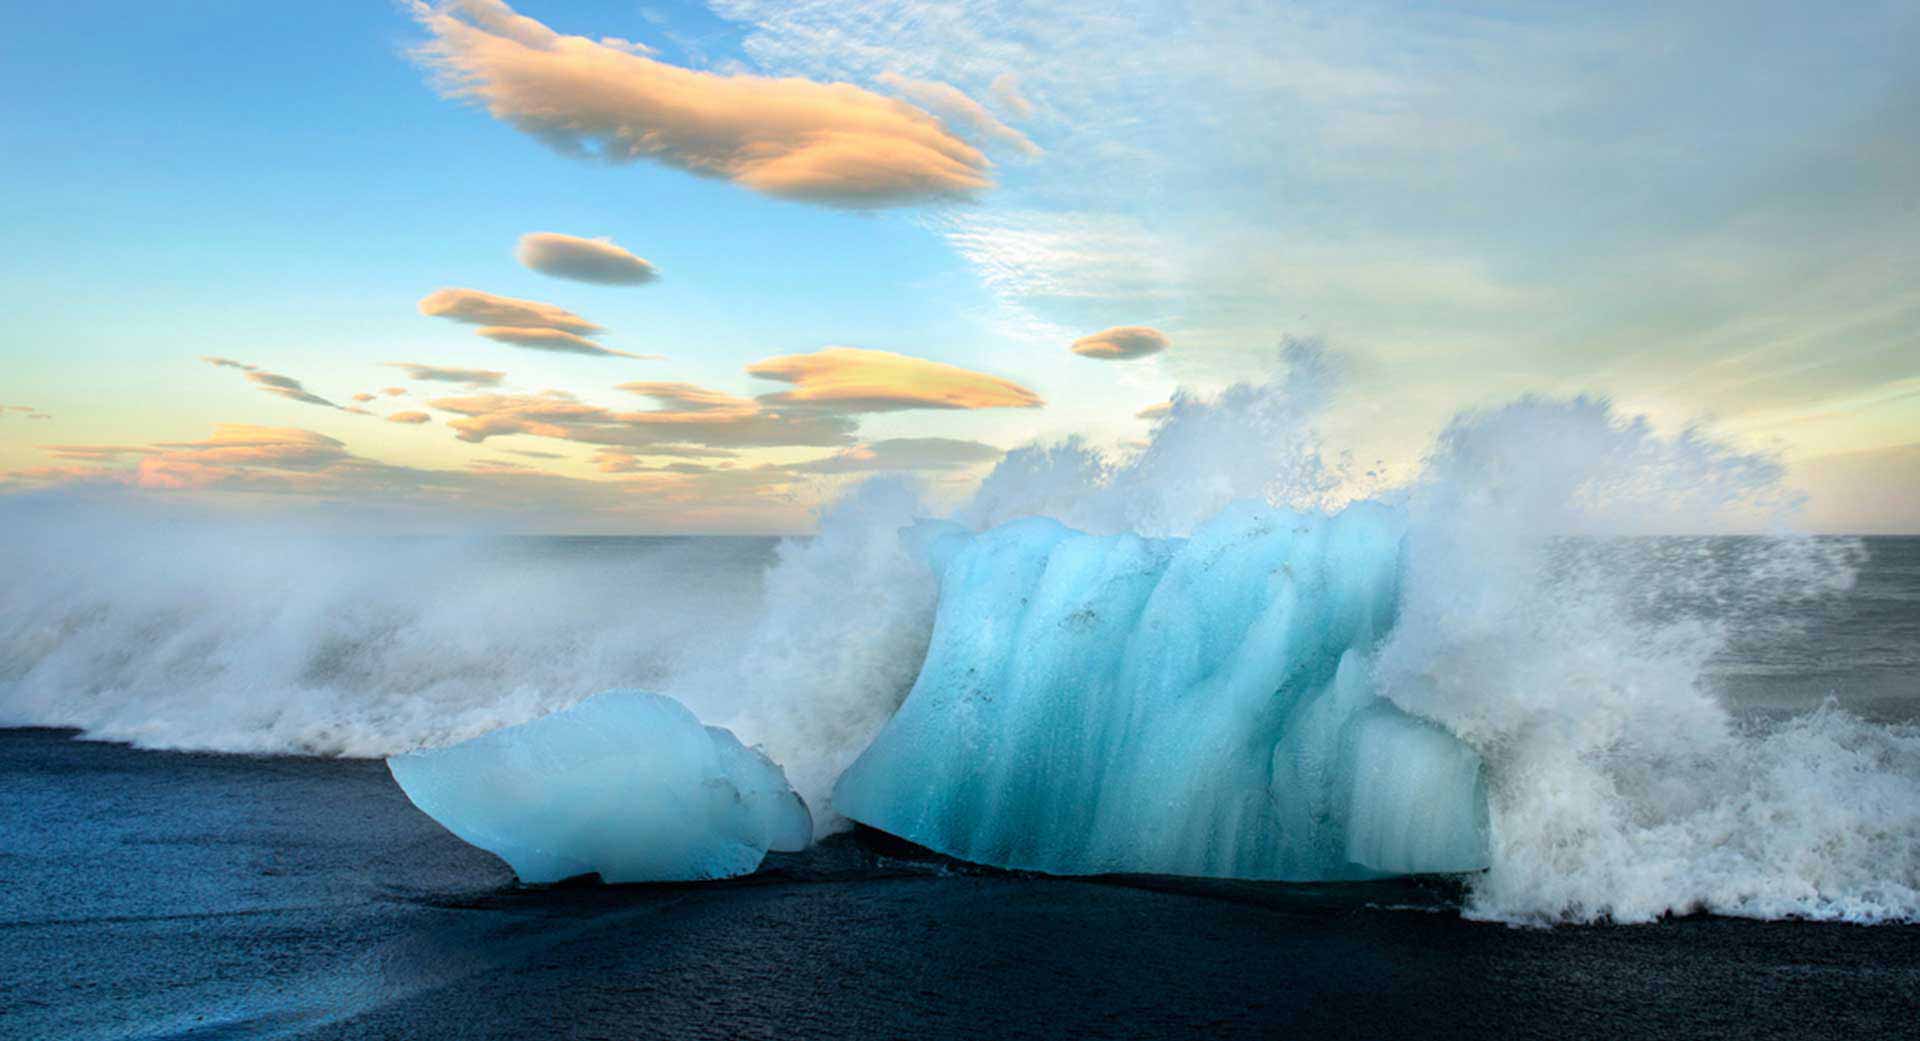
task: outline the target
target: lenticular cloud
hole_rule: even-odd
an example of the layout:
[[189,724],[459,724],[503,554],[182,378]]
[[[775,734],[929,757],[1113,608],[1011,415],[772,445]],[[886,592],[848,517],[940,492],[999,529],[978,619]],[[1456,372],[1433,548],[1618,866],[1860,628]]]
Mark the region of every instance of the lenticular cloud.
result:
[[493,115],[562,152],[620,163],[646,159],[783,198],[855,208],[872,208],[970,197],[992,185],[987,157],[921,108],[848,84],[746,75],[726,75],[681,68],[647,56],[645,48],[622,41],[563,35],[495,0],[455,0],[435,5],[416,3],[416,17],[432,36],[417,52],[450,96],[473,99]]

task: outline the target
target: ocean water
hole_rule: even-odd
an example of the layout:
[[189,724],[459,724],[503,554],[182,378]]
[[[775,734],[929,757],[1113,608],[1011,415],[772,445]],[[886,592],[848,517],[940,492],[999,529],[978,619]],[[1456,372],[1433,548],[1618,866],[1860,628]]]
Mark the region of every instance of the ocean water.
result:
[[[1910,1035],[1920,1009],[1920,927],[1689,915],[1641,925],[1567,925],[1544,929],[1473,920],[1469,880],[1302,886],[1143,878],[1068,880],[976,869],[847,831],[732,883],[576,889],[520,888],[499,860],[455,840],[406,802],[378,760],[255,749],[245,754],[142,749],[64,729],[0,729],[0,1037],[951,1037],[1376,1036],[1384,1023],[1421,1036],[1849,1037]],[[1920,615],[1920,539],[1868,539],[1851,589],[1813,602],[1746,604],[1755,637],[1729,640],[1703,673],[1741,727],[1764,728],[1838,709],[1895,730],[1920,718],[1914,656]],[[478,551],[500,566],[631,578],[637,565],[744,594],[762,589],[779,548],[767,540],[501,540]],[[339,678],[373,670],[323,640],[333,657],[288,671],[344,699]],[[1612,560],[1702,549],[1689,540],[1604,547]],[[425,676],[431,690],[479,666],[445,660]],[[364,645],[386,663],[403,655],[392,634]],[[555,658],[551,684],[576,682],[579,667]],[[605,667],[661,667],[658,657],[639,653]],[[1706,542],[1710,560],[1740,553],[1737,541]],[[1672,613],[1687,606],[1654,596],[1645,608]]]

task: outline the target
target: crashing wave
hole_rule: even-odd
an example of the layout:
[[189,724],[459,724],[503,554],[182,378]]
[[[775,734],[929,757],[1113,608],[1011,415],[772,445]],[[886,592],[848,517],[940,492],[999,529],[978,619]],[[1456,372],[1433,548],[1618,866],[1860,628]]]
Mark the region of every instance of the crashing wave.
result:
[[[1029,536],[1105,568],[1149,552],[1192,557],[1232,500],[1264,500],[1324,533],[1381,510],[1401,526],[1390,629],[1308,641],[1317,672],[1284,696],[1347,714],[1333,771],[1429,756],[1368,750],[1385,744],[1471,750],[1486,790],[1486,870],[1470,877],[1465,913],[1509,922],[1639,921],[1686,912],[1867,921],[1920,920],[1920,732],[1900,705],[1912,687],[1870,693],[1907,723],[1861,718],[1854,660],[1818,660],[1769,682],[1768,711],[1755,712],[1726,687],[1726,664],[1753,667],[1751,648],[1797,645],[1808,655],[1844,655],[1843,643],[1797,638],[1793,619],[1846,611],[1859,543],[1794,536],[1779,466],[1688,430],[1669,436],[1597,399],[1529,399],[1455,418],[1406,482],[1352,475],[1325,457],[1315,418],[1338,374],[1325,356],[1295,345],[1281,377],[1208,396],[1179,392],[1143,447],[1111,454],[1080,440],[1015,449],[953,516],[967,527],[898,532],[929,511],[902,482],[863,484],[823,514],[818,536],[768,545],[705,539],[590,545],[554,540],[344,540],[0,503],[0,724],[67,726],[152,747],[379,756],[457,741],[562,709],[590,691],[639,683],[665,692],[780,763],[824,834],[845,822],[827,793],[878,734],[936,714],[914,704],[888,727],[926,660],[926,693],[938,686],[937,601],[983,597],[987,587],[942,586],[925,562],[944,542],[952,558]],[[1367,811],[1356,799],[1420,805],[1430,787],[1384,777],[1345,788],[1316,775],[1315,851],[1358,872],[1417,869],[1389,853],[1421,844],[1379,823],[1430,821]],[[1222,754],[1170,727],[1129,738],[1198,760],[1185,780],[1166,762],[1133,763],[1160,786],[1109,778],[1130,800],[1090,820],[1166,818],[1175,845],[1190,843],[1167,799],[1194,793]],[[1297,720],[1248,719],[1243,734],[1267,743],[1243,759],[1281,778],[1294,764],[1272,758]],[[1245,664],[1259,655],[1194,623],[1189,652]],[[1055,581],[1045,572],[993,610],[1039,633],[1047,613],[1017,599]],[[1220,586],[1310,602],[1316,590],[1260,587],[1258,566]],[[1039,657],[1079,691],[1064,702],[1087,710],[1091,679],[1066,660]],[[1880,676],[1915,660],[1882,618]],[[1117,869],[1147,858],[1114,832],[1100,855]],[[1044,866],[1041,849],[982,848],[973,857]],[[1009,727],[1064,732],[1038,711],[1003,714]],[[1237,840],[1191,840],[1217,862],[1240,856]],[[1052,754],[1045,740],[1010,732],[991,744]],[[1020,656],[981,654],[1021,681]],[[1755,538],[1618,538],[1735,531]],[[1130,668],[1122,647],[1085,658]],[[1045,529],[1044,516],[1111,541]],[[1116,641],[1150,643],[1148,634],[1116,624]],[[1196,596],[1200,619],[1229,606]],[[1204,791],[1194,819],[1219,819]],[[911,736],[889,733],[874,757]],[[1245,764],[1227,774],[1253,786]]]

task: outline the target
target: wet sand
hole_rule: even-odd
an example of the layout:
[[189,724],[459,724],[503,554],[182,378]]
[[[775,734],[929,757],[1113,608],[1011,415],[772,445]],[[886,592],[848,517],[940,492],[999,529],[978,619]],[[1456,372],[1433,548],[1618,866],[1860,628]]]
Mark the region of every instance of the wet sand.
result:
[[1839,1038],[1920,1036],[1920,929],[1691,918],[1650,926],[1519,929],[1461,920],[1445,885],[1279,886],[1163,879],[1065,880],[975,870],[847,835],[731,883],[526,890],[491,856],[463,845],[409,805],[378,762],[161,753],[72,740],[66,731],[0,732],[0,1038],[1093,1038],[1196,1037]]

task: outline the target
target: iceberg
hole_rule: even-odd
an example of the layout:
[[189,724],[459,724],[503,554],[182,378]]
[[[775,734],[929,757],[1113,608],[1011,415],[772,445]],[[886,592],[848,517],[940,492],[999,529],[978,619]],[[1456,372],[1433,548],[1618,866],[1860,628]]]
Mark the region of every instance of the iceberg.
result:
[[798,851],[810,844],[813,829],[809,811],[776,765],[720,727],[707,727],[675,699],[639,690],[611,690],[556,713],[445,748],[397,755],[386,762],[408,799],[458,837],[502,857],[524,883],[549,883],[594,873],[608,883],[715,879],[751,873],[769,850]]
[[955,525],[920,527],[907,538],[941,578],[935,628],[920,676],[897,713],[836,784],[833,806],[849,818],[947,855],[987,865],[1060,874],[1145,873],[1292,881],[1365,879],[1400,874],[1469,871],[1487,866],[1487,795],[1480,757],[1444,729],[1404,713],[1371,689],[1369,656],[1395,622],[1404,523],[1391,507],[1362,502],[1330,516],[1296,514],[1253,503],[1236,503],[1185,540],[1089,535],[1044,518],[1019,519],[974,536]]

